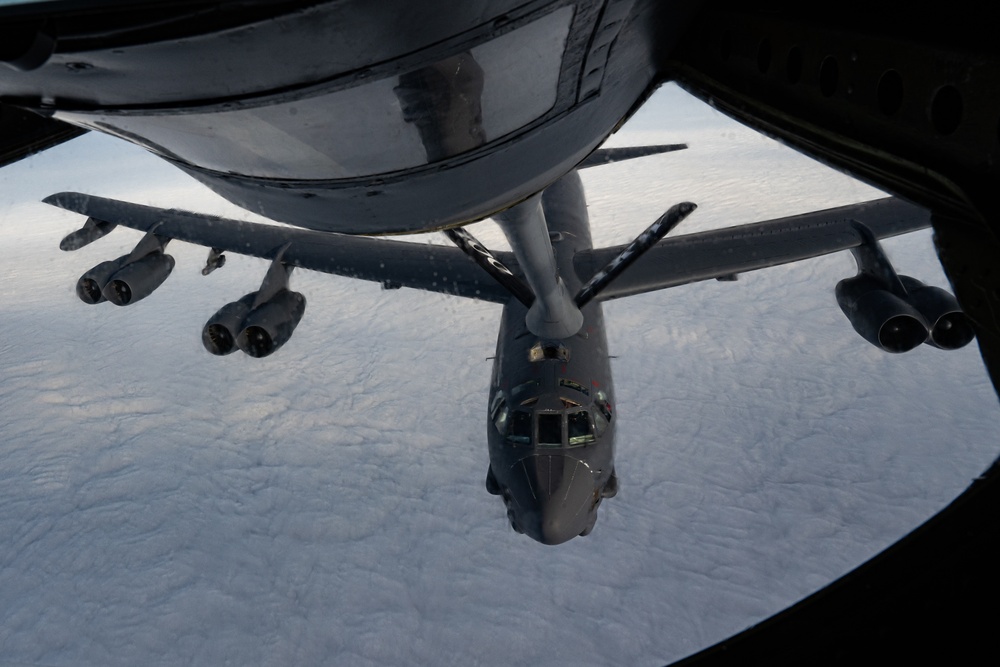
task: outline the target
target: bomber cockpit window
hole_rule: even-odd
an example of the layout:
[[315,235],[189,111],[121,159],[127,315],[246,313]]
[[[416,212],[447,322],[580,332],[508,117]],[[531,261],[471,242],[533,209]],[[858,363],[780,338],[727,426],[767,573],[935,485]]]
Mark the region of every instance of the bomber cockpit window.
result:
[[567,415],[568,441],[569,446],[587,444],[595,441],[594,429],[590,417],[590,413],[586,410],[571,411]]
[[562,413],[557,413],[537,412],[538,420],[538,437],[537,444],[540,446],[561,446],[563,443],[562,428],[563,423],[562,418]]
[[598,391],[594,403],[608,422],[610,423],[612,419],[612,406],[606,394],[602,391]]
[[506,424],[508,416],[508,410],[503,393],[498,393],[494,399],[490,414],[490,418],[499,433],[503,434]]
[[531,413],[523,410],[514,410],[509,416],[508,429],[506,439],[511,442],[517,444],[530,444],[531,438]]
[[600,410],[596,410],[598,411],[592,412],[596,428],[597,436],[603,435],[603,434],[609,425],[609,422],[605,418]]
[[581,384],[575,381],[565,378],[559,378],[559,385],[563,387],[567,387],[579,392],[589,397],[589,390]]
[[533,379],[517,385],[511,392],[511,397],[512,403],[523,401],[527,398],[537,395],[540,385],[539,380]]
[[490,407],[490,418],[494,419],[497,411],[500,405],[505,402],[504,392],[500,391],[495,394],[491,402]]

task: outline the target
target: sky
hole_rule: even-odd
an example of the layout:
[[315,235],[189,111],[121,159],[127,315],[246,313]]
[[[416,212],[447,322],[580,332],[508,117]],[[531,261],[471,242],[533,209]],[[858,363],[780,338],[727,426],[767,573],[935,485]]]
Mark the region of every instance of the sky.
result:
[[[740,631],[829,583],[904,535],[959,494],[998,454],[997,402],[975,346],[951,353],[924,346],[902,356],[882,353],[857,336],[835,303],[833,286],[856,270],[848,252],[757,272],[732,283],[706,282],[613,302],[604,307],[617,394],[619,496],[604,503],[593,534],[546,548],[510,530],[502,503],[485,492],[487,391],[500,309],[494,305],[299,271],[291,285],[307,297],[306,313],[291,341],[271,358],[213,357],[201,348],[200,328],[220,306],[258,288],[267,263],[232,255],[223,269],[203,278],[204,249],[171,243],[178,268],[156,293],[132,307],[86,306],[73,293],[76,279],[94,264],[129,252],[140,236],[125,229],[74,253],[60,252],[57,242],[83,219],[39,203],[49,193],[70,190],[253,220],[161,160],[110,138],[88,135],[0,172],[0,535],[0,665],[268,664],[663,665]],[[874,198],[883,195],[740,126],[667,85],[607,145],[688,142],[689,150],[585,171],[595,244],[626,243],[677,201],[694,200],[700,208],[672,234],[750,222]],[[927,231],[884,242],[899,272],[946,286]],[[470,229],[491,248],[504,245],[491,222]]]

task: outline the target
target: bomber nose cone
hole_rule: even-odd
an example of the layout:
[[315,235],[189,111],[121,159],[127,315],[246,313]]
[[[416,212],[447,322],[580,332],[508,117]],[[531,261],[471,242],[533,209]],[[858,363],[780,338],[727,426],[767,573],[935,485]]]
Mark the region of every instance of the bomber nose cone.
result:
[[577,459],[558,453],[533,455],[520,460],[513,466],[511,491],[516,501],[516,515],[519,528],[527,535],[544,544],[553,545],[565,542],[579,535],[591,526],[595,497],[595,480],[593,472],[587,464]]

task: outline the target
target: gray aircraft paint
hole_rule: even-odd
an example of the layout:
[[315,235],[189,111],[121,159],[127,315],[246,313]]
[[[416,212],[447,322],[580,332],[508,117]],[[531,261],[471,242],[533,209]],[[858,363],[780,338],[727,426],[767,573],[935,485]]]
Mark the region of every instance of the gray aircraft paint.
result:
[[[598,507],[614,473],[614,416],[603,422],[599,396],[613,409],[614,393],[601,303],[591,303],[583,308],[584,322],[579,332],[565,339],[541,339],[528,331],[525,306],[513,298],[504,307],[490,387],[487,426],[491,472],[497,483],[513,528],[547,544],[559,544],[594,528]],[[579,290],[584,281],[573,271],[573,260],[579,252],[591,249],[592,243],[582,184],[575,171],[545,191],[542,202],[558,270],[571,294]],[[570,415],[588,419],[594,441],[572,445],[568,431]],[[531,415],[530,443],[519,443],[508,437],[516,413]],[[541,419],[559,419],[562,433],[559,444],[540,444]],[[501,409],[508,414],[499,427]]]

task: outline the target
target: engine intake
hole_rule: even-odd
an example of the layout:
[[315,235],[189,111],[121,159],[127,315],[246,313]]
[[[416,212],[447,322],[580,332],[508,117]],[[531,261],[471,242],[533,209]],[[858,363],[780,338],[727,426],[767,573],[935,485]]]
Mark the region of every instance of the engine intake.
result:
[[927,344],[946,350],[958,349],[968,344],[975,336],[971,323],[952,294],[942,288],[926,285],[910,276],[900,275],[899,277],[907,292],[907,299],[921,314],[931,329]]
[[[146,297],[164,282],[173,270],[175,262],[173,257],[163,253],[170,237],[158,236],[152,230],[143,237],[130,254],[97,265],[83,275],[77,282],[76,291],[81,300],[89,304],[97,304],[106,300],[120,306],[128,305]],[[107,234],[115,225],[90,218],[84,228],[65,237],[60,247],[65,250],[74,250]]]
[[202,332],[202,343],[211,354],[224,357],[239,348],[247,354],[258,358],[270,355],[288,341],[304,313],[305,299],[302,294],[282,288],[268,300],[253,308],[259,292],[249,293],[239,300],[225,305],[210,318]]
[[203,328],[202,337],[203,344],[208,351],[214,355],[221,356],[227,355],[237,350],[236,337],[242,329],[244,320],[250,312],[257,293],[253,292],[244,296],[240,300],[225,305],[212,316]]
[[858,275],[840,282],[835,289],[839,305],[858,333],[877,346],[890,352],[905,352],[924,342],[942,349],[957,349],[969,343],[974,337],[974,330],[953,295],[941,288],[926,285],[909,276],[898,275],[872,232],[862,223],[856,221],[852,223],[861,243],[851,249],[858,266]]
[[79,298],[84,302],[91,305],[100,303],[106,300],[103,290],[113,276],[125,263],[129,256],[125,255],[116,259],[103,262],[97,265],[82,275],[76,284],[76,292]]
[[888,352],[899,353],[911,350],[927,340],[929,335],[928,327],[921,313],[913,306],[884,288],[880,282],[869,275],[863,274],[840,281],[836,287],[837,302],[859,334],[874,345]]
[[236,345],[248,355],[259,358],[270,355],[288,341],[304,313],[305,299],[302,294],[285,289],[276,293],[272,298],[253,309],[244,321],[242,330],[236,339]]
[[175,261],[172,256],[159,252],[154,252],[125,265],[113,274],[102,290],[103,295],[110,303],[120,306],[130,305],[146,297],[162,284],[171,273],[175,265]]

